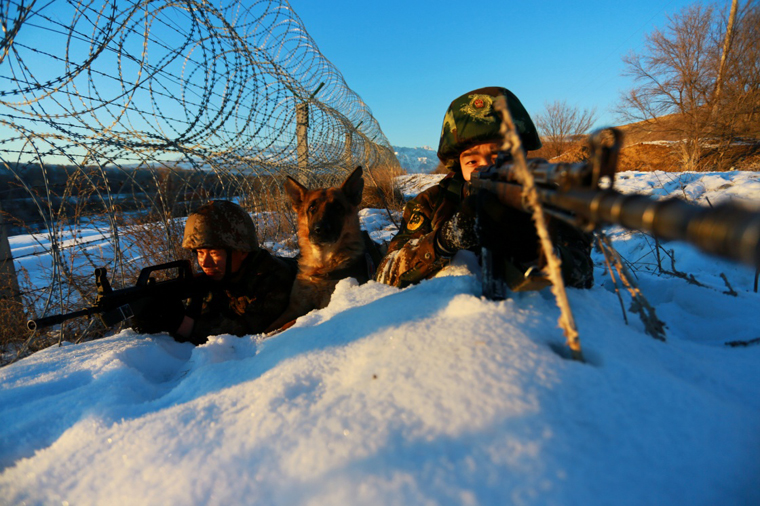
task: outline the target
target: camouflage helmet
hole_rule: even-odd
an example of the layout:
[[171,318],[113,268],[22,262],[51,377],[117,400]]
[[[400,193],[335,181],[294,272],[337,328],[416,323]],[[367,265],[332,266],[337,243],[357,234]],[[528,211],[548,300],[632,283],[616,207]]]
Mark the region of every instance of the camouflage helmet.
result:
[[446,112],[443,123],[437,155],[446,166],[455,170],[459,166],[459,154],[475,145],[490,142],[499,142],[503,139],[499,132],[501,123],[498,113],[493,110],[493,102],[500,96],[505,97],[525,151],[535,150],[541,148],[541,142],[533,122],[518,98],[506,88],[496,87],[485,87],[468,92],[453,101]]
[[253,252],[259,250],[255,225],[250,215],[240,206],[232,202],[219,200],[207,203],[188,216],[184,232],[182,247],[190,250],[203,249],[215,249],[236,250],[246,252]]

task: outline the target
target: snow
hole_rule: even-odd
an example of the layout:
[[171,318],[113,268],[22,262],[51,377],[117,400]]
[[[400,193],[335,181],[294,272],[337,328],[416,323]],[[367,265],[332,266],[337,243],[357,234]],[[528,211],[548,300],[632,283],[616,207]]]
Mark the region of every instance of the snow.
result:
[[417,147],[401,147],[393,146],[394,152],[398,160],[401,167],[409,173],[429,173],[435,170],[439,164],[439,160],[437,156],[437,150],[429,146]]
[[399,176],[396,180],[400,191],[406,200],[409,200],[428,188],[438,183],[445,175],[440,174],[414,174],[410,175]]
[[[302,317],[294,327],[272,338],[217,336],[201,347],[176,343],[167,335],[139,335],[130,330],[90,343],[48,348],[0,370],[0,504],[143,505],[232,504],[303,505],[445,504],[484,505],[669,505],[760,504],[760,345],[730,347],[725,342],[760,338],[760,294],[753,293],[754,270],[703,255],[687,245],[671,244],[677,270],[694,275],[701,285],[655,271],[650,239],[615,228],[608,230],[618,250],[635,266],[639,286],[667,326],[667,343],[649,338],[636,315],[628,312],[628,326],[598,253],[595,288],[568,291],[586,360],[585,364],[567,359],[554,302],[549,291],[515,294],[505,302],[482,299],[475,256],[465,251],[439,276],[403,290],[372,282],[360,286],[352,278],[339,282],[329,306]],[[760,173],[626,173],[617,184],[618,190],[686,195],[701,202],[728,199],[760,203]],[[377,240],[393,233],[385,212],[364,210],[361,221]],[[737,294],[731,296],[721,273]]]
[[657,171],[651,172],[641,172],[631,171],[618,174],[616,178],[616,189],[625,193],[641,193],[659,196],[673,195],[701,205],[713,205],[729,200],[757,209],[760,208],[760,173],[736,171],[726,172],[684,172],[678,173]]

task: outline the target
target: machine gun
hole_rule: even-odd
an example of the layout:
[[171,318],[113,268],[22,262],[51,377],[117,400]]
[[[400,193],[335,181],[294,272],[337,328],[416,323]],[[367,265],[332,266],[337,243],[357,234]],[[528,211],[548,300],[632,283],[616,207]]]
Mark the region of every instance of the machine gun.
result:
[[[95,273],[95,281],[97,289],[97,297],[94,306],[69,313],[48,316],[28,321],[26,326],[32,331],[58,324],[74,318],[97,315],[108,328],[133,316],[148,304],[156,300],[187,299],[204,289],[206,276],[194,277],[190,260],[178,260],[171,262],[147,267],[142,269],[135,285],[115,290],[110,285],[105,268],[96,268]],[[154,273],[177,268],[177,277],[163,281],[158,281],[153,277]]]
[[[714,207],[702,207],[675,198],[659,200],[643,195],[626,195],[613,190],[613,186],[619,152],[622,146],[622,132],[613,128],[596,131],[590,138],[590,159],[585,163],[549,163],[543,160],[527,160],[527,167],[534,179],[538,198],[546,214],[562,220],[583,231],[590,232],[605,224],[613,224],[648,233],[659,239],[685,241],[705,252],[736,261],[760,269],[760,213],[732,203],[724,203]],[[512,158],[508,152],[499,153],[495,164],[471,175],[470,193],[488,192],[496,196],[501,203],[510,207],[530,212],[523,196],[523,188],[517,180],[513,165],[507,162]],[[487,298],[498,299],[506,298],[506,288],[499,278],[492,254],[484,248],[483,255],[483,292]]]

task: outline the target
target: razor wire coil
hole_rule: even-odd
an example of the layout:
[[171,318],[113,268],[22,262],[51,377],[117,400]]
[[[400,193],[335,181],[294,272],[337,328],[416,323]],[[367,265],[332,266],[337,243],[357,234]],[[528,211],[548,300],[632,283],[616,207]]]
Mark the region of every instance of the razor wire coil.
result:
[[[22,221],[38,223],[30,230],[46,232],[54,262],[49,290],[53,294],[77,267],[87,268],[85,243],[68,245],[61,238],[82,228],[82,215],[108,232],[110,270],[124,278],[131,243],[123,242],[129,215],[150,213],[165,227],[160,233],[176,245],[166,255],[177,255],[174,217],[185,215],[202,202],[217,198],[238,199],[251,211],[269,210],[284,176],[291,175],[306,184],[336,184],[358,165],[370,169],[399,166],[390,145],[367,105],[349,88],[339,71],[324,57],[287,0],[245,0],[215,3],[202,0],[5,0],[0,6],[0,192],[3,196],[3,212],[19,220],[19,208],[25,208]],[[299,159],[298,107],[308,110],[308,159]]]

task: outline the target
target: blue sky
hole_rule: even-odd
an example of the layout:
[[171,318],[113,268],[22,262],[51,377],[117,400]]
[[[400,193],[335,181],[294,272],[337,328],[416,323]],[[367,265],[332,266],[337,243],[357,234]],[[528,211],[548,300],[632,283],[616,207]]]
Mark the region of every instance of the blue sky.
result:
[[558,1],[523,2],[486,0],[472,3],[418,0],[384,0],[379,2],[290,0],[292,6],[321,51],[342,73],[347,83],[369,106],[392,145],[411,147],[427,145],[437,148],[442,118],[452,99],[474,88],[496,85],[507,87],[517,95],[532,115],[540,113],[547,101],[562,100],[581,108],[597,108],[598,126],[607,126],[619,123],[613,111],[621,92],[631,87],[631,80],[623,75],[622,56],[633,50],[640,50],[646,33],[666,26],[666,15],[672,15],[693,2],[684,0],[641,0],[633,2],[590,1],[580,2]]

